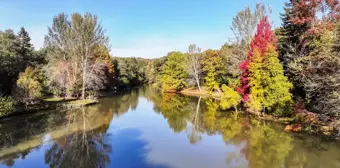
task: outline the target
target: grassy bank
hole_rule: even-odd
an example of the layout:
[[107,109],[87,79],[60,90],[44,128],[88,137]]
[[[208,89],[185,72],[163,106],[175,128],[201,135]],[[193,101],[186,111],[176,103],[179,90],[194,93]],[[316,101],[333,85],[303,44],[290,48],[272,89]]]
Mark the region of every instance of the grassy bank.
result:
[[87,106],[99,103],[98,100],[88,99],[82,100],[72,97],[67,98],[57,97],[52,97],[50,98],[46,98],[34,104],[29,105],[19,104],[15,105],[12,111],[8,112],[6,115],[0,116],[0,119],[3,118],[14,116],[23,115],[23,114],[32,113],[45,110],[64,109],[70,109],[77,108],[85,106]]
[[208,91],[203,87],[202,86],[201,91],[197,88],[191,88],[185,89],[180,91],[180,95],[181,94],[189,96],[199,96],[208,98],[212,98],[219,99],[220,97],[218,93],[212,93]]

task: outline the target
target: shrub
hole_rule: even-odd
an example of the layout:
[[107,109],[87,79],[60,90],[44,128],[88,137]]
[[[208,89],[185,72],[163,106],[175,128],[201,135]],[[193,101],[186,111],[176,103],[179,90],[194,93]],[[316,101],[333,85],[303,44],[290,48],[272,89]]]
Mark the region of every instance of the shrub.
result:
[[237,105],[241,102],[242,98],[240,94],[232,88],[225,85],[222,85],[221,90],[222,90],[220,106],[223,110],[229,109],[233,107],[237,110]]
[[38,100],[42,98],[43,94],[43,90],[44,86],[43,87],[44,76],[42,72],[38,69],[33,69],[35,68],[27,67],[24,73],[20,73],[19,78],[16,83],[17,83],[17,88],[15,92],[16,99],[20,102],[28,104],[31,101]]
[[0,117],[6,116],[7,115],[11,112],[13,111],[13,103],[14,105],[12,98],[10,97],[0,97]]

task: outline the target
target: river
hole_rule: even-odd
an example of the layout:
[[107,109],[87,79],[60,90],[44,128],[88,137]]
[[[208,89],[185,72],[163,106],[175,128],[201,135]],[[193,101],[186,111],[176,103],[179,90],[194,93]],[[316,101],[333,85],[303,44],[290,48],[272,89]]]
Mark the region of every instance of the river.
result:
[[340,142],[333,140],[327,140],[323,138],[302,133],[287,133],[283,131],[283,126],[275,123],[259,121],[253,118],[230,111],[218,111],[219,102],[213,99],[165,94],[160,94],[149,87],[144,87],[110,97],[100,99],[100,104],[84,108],[65,111],[48,111],[8,118],[0,121],[0,167],[30,167],[34,168],[47,167],[68,167],[73,168],[90,167],[149,168],[221,168],[230,167],[245,168],[249,167],[258,168],[333,168],[340,167]]

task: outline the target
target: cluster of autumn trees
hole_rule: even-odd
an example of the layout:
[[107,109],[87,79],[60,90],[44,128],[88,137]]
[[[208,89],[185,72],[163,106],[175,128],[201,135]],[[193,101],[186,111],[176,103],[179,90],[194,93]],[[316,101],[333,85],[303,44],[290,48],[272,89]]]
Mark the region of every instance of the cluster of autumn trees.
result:
[[194,44],[190,45],[186,53],[174,51],[163,57],[155,59],[127,58],[112,57],[109,52],[109,40],[97,17],[89,13],[83,15],[76,13],[69,16],[62,13],[54,17],[52,25],[48,29],[44,47],[37,52],[33,48],[28,34],[23,27],[17,35],[11,29],[0,33],[0,74],[1,78],[0,85],[0,105],[5,112],[18,102],[28,104],[33,103],[47,95],[54,95],[62,97],[76,97],[84,99],[105,91],[116,90],[120,88],[127,88],[147,83],[152,84],[165,92],[172,91],[178,92],[187,88],[197,87],[199,91],[209,93],[219,97],[221,101],[220,107],[224,109],[236,108],[241,105],[252,111],[269,113],[277,115],[289,115],[296,102],[304,103],[308,110],[332,116],[337,116],[340,109],[340,79],[339,75],[340,67],[339,49],[340,25],[339,19],[340,6],[338,0],[290,0],[286,4],[281,18],[283,22],[281,27],[273,29],[268,18],[272,10],[262,4],[257,4],[253,12],[249,6],[241,11],[234,17],[231,30],[234,34],[234,38],[217,50],[211,49],[203,51]]
[[26,105],[37,104],[46,96],[75,97],[84,99],[108,91],[115,91],[119,89],[133,87],[147,82],[147,65],[150,60],[138,58],[124,58],[112,57],[109,52],[109,39],[98,20],[97,16],[87,13],[83,15],[75,13],[70,16],[61,13],[53,18],[53,24],[48,27],[48,33],[45,37],[44,47],[38,51],[34,49],[30,41],[29,35],[23,27],[17,35],[10,29],[0,33],[0,75],[1,79],[0,84],[0,117],[13,110],[13,106],[22,104]]
[[187,53],[171,52],[166,56],[153,61],[149,72],[150,82],[159,87],[165,92],[172,91],[179,92],[186,88],[197,87],[199,91],[203,90],[221,98],[221,107],[225,109],[241,105],[254,112],[264,112],[276,115],[291,115],[295,102],[304,103],[308,110],[331,116],[337,116],[340,109],[340,79],[339,75],[340,69],[339,45],[340,33],[340,6],[338,0],[290,0],[284,7],[285,11],[281,16],[283,22],[281,27],[273,29],[268,18],[272,10],[258,3],[254,12],[248,7],[241,11],[234,17],[231,29],[236,37],[230,43],[226,43],[220,50],[207,50],[202,52],[200,48],[195,45],[190,45]]

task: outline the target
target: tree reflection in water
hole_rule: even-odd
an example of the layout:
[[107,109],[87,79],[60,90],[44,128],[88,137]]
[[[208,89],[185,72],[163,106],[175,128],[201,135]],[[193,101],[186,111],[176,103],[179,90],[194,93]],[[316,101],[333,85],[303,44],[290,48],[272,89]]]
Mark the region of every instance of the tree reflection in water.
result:
[[[262,167],[266,168],[279,167],[295,168],[310,167],[340,167],[339,156],[339,147],[337,143],[330,143],[320,138],[301,134],[290,134],[283,132],[281,127],[277,124],[260,121],[233,111],[220,111],[219,106],[219,100],[205,98],[182,96],[174,94],[160,94],[149,87],[133,90],[126,94],[121,94],[108,98],[101,99],[101,104],[80,109],[69,110],[65,112],[59,111],[46,112],[4,120],[0,124],[0,162],[4,165],[17,167],[16,161],[28,158],[29,154],[44,149],[45,164],[51,167],[100,167],[125,165],[126,168],[132,163],[137,167],[170,167],[166,165],[154,165],[149,163],[145,153],[151,152],[147,148],[149,141],[142,141],[139,137],[144,131],[136,127],[111,136],[107,131],[112,119],[118,119],[129,111],[133,116],[135,111],[141,115],[138,105],[141,96],[152,102],[154,112],[161,114],[174,133],[179,134],[184,134],[184,140],[200,147],[201,143],[209,142],[209,136],[220,136],[229,150],[225,154],[225,164],[229,167]],[[170,131],[168,136],[177,136]],[[153,118],[145,122],[152,122]],[[49,141],[44,141],[47,136]]]
[[[163,94],[149,98],[155,103],[155,110],[161,113],[168,122],[169,126],[176,132],[186,131],[189,142],[194,144],[202,140],[203,134],[214,135],[221,135],[226,143],[227,144],[242,146],[243,150],[228,153],[226,159],[227,164],[229,165],[233,162],[237,162],[243,159],[248,160],[249,167],[282,167],[286,158],[293,147],[291,142],[292,140],[288,134],[284,132],[275,131],[270,125],[248,117],[232,111],[219,111],[219,101],[212,99],[205,99],[199,98],[196,100],[183,96],[167,94]],[[201,107],[201,101],[205,102],[203,107]]]
[[288,155],[292,148],[291,137],[287,133],[283,132],[279,132],[274,130],[268,125],[262,122],[255,120],[251,120],[252,124],[247,132],[248,138],[248,143],[247,148],[243,151],[250,163],[250,167],[283,167],[285,159]]
[[184,97],[178,96],[175,94],[161,94],[153,98],[154,104],[154,110],[157,112],[161,113],[167,121],[170,127],[171,128],[172,128],[174,132],[178,133],[183,131],[187,126],[187,121],[186,121],[188,118],[190,113],[188,113],[188,105],[189,99],[188,97]]
[[94,116],[97,113],[89,111],[95,109],[87,108],[83,108],[79,110],[73,110],[68,113],[68,122],[67,129],[72,133],[64,137],[54,140],[54,143],[51,148],[46,151],[45,156],[45,162],[51,167],[105,167],[109,162],[109,152],[111,152],[111,146],[105,140],[106,132],[109,123],[103,124],[104,125],[97,124]]
[[191,144],[195,144],[201,140],[202,140],[202,134],[200,130],[200,116],[199,118],[200,113],[200,109],[201,97],[199,97],[197,103],[195,110],[195,113],[192,114],[191,120],[190,120],[192,124],[191,125],[191,130],[189,127],[187,130],[188,138]]

